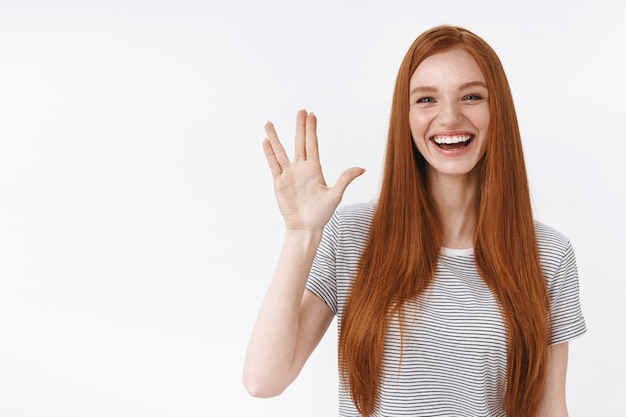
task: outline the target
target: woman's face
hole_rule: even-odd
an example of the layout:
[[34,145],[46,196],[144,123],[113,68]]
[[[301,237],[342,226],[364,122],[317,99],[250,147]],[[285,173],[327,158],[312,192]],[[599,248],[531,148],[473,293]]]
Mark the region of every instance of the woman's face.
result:
[[469,174],[483,157],[486,150],[486,137],[490,118],[488,101],[489,97],[485,79],[475,60],[469,53],[459,48],[455,48],[429,57],[419,65],[410,80],[409,98],[410,102],[409,120],[412,137],[419,151],[428,163],[427,168],[428,175],[461,176]]

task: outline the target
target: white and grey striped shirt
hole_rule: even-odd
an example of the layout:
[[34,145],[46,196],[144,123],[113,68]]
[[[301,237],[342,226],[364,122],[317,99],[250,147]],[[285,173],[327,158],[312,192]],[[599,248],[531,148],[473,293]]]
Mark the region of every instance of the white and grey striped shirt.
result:
[[[506,380],[507,340],[505,326],[497,302],[477,271],[472,249],[459,250],[442,248],[433,283],[426,292],[405,305],[405,332],[401,351],[399,324],[395,321],[391,323],[386,340],[384,356],[384,377],[381,383],[378,416],[448,416],[453,417],[504,416],[503,402]],[[337,316],[339,326],[361,255],[366,244],[370,225],[375,209],[375,202],[343,206],[337,210],[327,225],[306,288],[324,300]],[[577,269],[573,250],[568,240],[555,230],[536,222],[536,232],[541,262],[551,301],[552,322],[549,343],[554,344],[570,340],[585,333],[586,328],[580,305]],[[348,392],[340,383],[339,402],[340,417],[359,416]]]

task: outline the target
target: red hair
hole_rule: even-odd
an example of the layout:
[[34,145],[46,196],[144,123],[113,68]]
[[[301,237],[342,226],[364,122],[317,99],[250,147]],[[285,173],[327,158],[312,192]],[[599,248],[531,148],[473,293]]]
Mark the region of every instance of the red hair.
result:
[[519,129],[509,85],[501,63],[493,49],[481,38],[463,28],[441,26],[432,29],[419,36],[409,49],[399,69],[393,97],[382,188],[371,226],[369,237],[342,319],[339,341],[339,364],[343,383],[348,386],[354,403],[361,414],[369,416],[375,412],[378,403],[384,345],[390,318],[397,315],[403,324],[403,304],[424,291],[432,283],[442,242],[440,219],[426,186],[425,175],[425,161],[414,145],[409,128],[409,80],[419,64],[430,55],[459,47],[472,55],[484,75],[489,93],[490,124],[488,132],[486,153],[479,166],[478,215],[474,238],[474,255],[479,272],[500,305],[508,335],[507,381],[503,407],[508,417],[534,415],[543,389],[547,357],[549,300],[537,248],[532,210]]

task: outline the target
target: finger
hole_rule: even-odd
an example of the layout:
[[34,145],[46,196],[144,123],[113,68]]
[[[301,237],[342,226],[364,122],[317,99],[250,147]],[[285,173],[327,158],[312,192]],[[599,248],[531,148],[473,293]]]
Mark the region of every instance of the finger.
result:
[[285,150],[280,141],[276,132],[273,124],[268,121],[265,125],[265,131],[268,139],[271,146],[272,152],[278,164],[280,164],[281,170],[289,165],[289,158]]
[[353,167],[346,170],[342,173],[332,188],[332,189],[340,201],[346,189],[351,182],[356,178],[364,173],[365,169],[357,167]]
[[318,143],[316,130],[317,126],[317,119],[315,114],[311,113],[307,116],[306,123],[306,159],[313,160],[319,162]]
[[277,159],[271,143],[269,139],[265,139],[263,142],[263,148],[269,167],[273,177],[279,176],[282,172],[282,168],[280,164]]
[[296,121],[295,149],[294,156],[296,160],[306,160],[307,157],[306,152],[306,133],[307,111],[303,109],[298,111]]

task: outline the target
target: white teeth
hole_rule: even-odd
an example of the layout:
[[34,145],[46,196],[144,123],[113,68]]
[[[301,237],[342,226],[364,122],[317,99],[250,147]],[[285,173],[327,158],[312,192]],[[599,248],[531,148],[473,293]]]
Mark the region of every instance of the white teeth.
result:
[[465,142],[471,139],[472,135],[455,135],[453,136],[436,136],[432,139],[438,144],[454,144],[458,143]]

